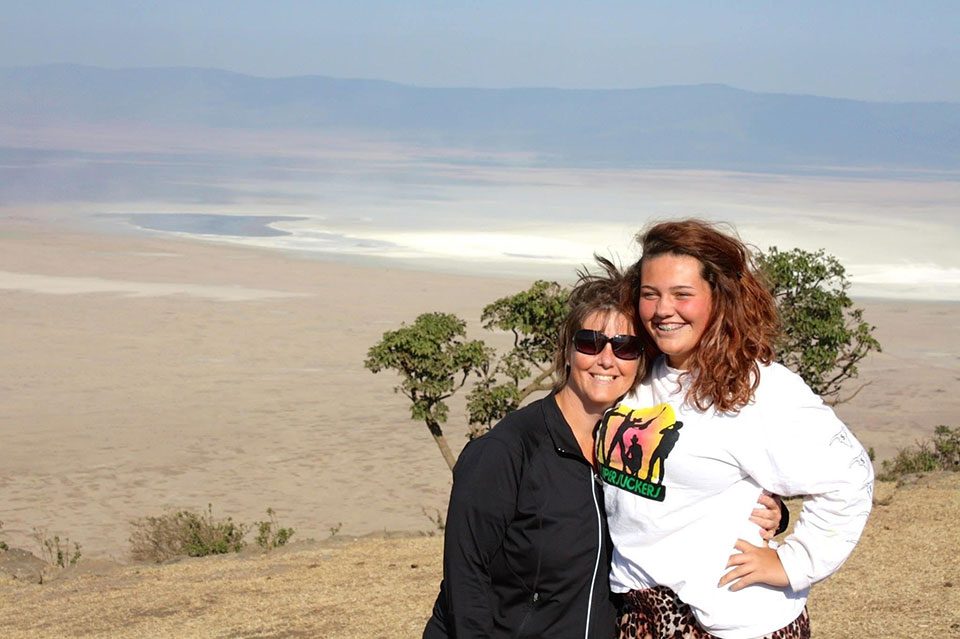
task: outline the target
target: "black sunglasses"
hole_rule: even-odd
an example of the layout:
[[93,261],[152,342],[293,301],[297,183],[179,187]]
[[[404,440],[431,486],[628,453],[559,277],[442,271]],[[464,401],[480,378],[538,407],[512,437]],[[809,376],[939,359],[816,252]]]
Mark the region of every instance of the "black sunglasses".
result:
[[608,342],[611,344],[613,353],[617,358],[625,360],[633,360],[639,358],[642,351],[642,345],[639,337],[628,335],[618,335],[610,337],[600,331],[581,329],[576,332],[573,337],[573,345],[578,352],[587,355],[597,355],[603,350]]

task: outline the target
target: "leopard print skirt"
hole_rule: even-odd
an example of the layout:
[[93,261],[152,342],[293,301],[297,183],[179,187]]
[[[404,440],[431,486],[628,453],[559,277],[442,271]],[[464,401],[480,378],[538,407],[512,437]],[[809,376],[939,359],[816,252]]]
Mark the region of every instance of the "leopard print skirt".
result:
[[[681,601],[671,589],[661,586],[660,587],[631,591],[624,594],[619,613],[619,639],[709,639],[715,636],[704,630],[698,623],[689,606]],[[790,624],[758,639],[809,639],[810,635],[809,618],[805,607],[802,614]]]

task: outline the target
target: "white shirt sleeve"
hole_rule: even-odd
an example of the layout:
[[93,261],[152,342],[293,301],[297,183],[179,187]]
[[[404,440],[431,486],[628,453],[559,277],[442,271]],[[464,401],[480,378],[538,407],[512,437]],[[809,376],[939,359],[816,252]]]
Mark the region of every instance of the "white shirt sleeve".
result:
[[851,553],[862,532],[872,507],[874,471],[868,456],[862,446],[828,406],[806,386],[802,379],[781,367],[769,367],[763,370],[763,394],[757,391],[758,411],[763,417],[754,427],[752,436],[756,444],[745,447],[748,452],[739,460],[744,470],[767,490],[783,496],[805,495],[804,504],[793,533],[776,549],[793,591],[800,591],[835,572]]

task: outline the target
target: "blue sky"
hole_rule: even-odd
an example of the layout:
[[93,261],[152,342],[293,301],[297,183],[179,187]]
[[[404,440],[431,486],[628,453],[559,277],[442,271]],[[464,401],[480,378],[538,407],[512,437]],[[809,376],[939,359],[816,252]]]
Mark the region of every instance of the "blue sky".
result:
[[871,100],[911,101],[960,100],[960,3],[955,0],[800,2],[598,0],[535,2],[520,1],[344,0],[340,2],[289,0],[262,1],[242,0],[98,0],[94,2],[60,0],[0,1],[0,64],[11,66],[64,62],[108,66],[204,66],[264,76],[319,75],[384,79],[427,86],[622,88],[717,82],[751,90],[813,94]]

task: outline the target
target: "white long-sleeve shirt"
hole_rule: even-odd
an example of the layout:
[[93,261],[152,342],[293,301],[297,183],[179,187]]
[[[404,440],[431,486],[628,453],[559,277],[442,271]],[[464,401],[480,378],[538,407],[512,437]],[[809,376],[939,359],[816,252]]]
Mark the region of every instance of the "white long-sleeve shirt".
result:
[[[670,369],[662,358],[636,392],[607,414],[598,434],[598,456],[605,485],[605,501],[614,549],[610,578],[612,591],[620,592],[663,585],[672,589],[692,610],[705,630],[723,638],[738,639],[760,636],[789,624],[802,612],[810,585],[832,574],[846,560],[859,538],[872,506],[873,468],[861,444],[801,378],[779,364],[761,365],[760,382],[752,402],[733,415],[700,410],[684,401],[689,381],[679,384],[680,371]],[[749,586],[737,592],[717,585],[738,538],[762,546],[758,527],[747,520],[763,489],[784,496],[807,495],[794,531],[777,550],[791,587]]]

